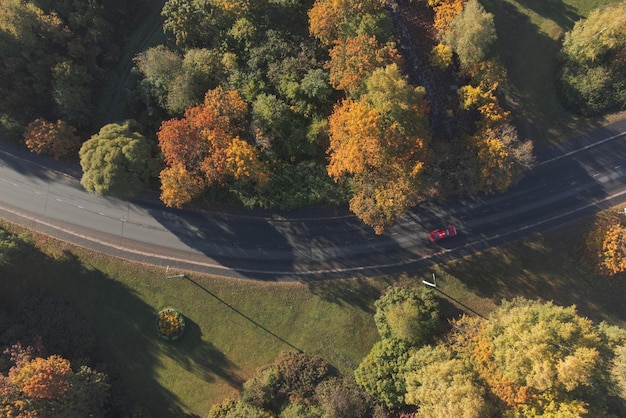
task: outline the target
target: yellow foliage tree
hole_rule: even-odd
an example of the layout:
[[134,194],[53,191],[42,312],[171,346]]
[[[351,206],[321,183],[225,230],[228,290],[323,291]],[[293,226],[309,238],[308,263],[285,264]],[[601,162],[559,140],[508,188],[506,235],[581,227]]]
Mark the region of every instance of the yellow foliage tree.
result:
[[329,128],[330,144],[327,152],[331,157],[327,169],[330,176],[336,178],[346,174],[361,174],[370,168],[379,167],[382,161],[382,141],[383,131],[379,113],[367,103],[361,101],[345,100],[338,105],[329,119]]
[[600,255],[602,269],[610,275],[614,275],[626,271],[626,229],[621,225],[617,224],[609,227],[604,233],[604,237],[602,245],[602,251]]

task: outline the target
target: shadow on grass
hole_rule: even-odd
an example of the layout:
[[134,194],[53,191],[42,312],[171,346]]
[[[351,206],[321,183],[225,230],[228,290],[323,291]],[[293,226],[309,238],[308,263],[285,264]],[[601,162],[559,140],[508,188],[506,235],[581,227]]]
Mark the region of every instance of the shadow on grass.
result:
[[543,0],[539,1],[535,0],[517,0],[517,2],[527,8],[532,10],[539,15],[555,22],[564,29],[568,30],[572,28],[575,22],[582,18],[573,7],[565,3],[561,0]]
[[392,284],[392,279],[383,277],[377,281],[375,286],[370,280],[364,279],[356,279],[325,281],[318,281],[312,280],[306,282],[309,291],[313,294],[318,296],[328,302],[334,303],[340,306],[349,306],[356,307],[367,313],[375,313],[374,302],[380,297],[382,289]]
[[302,350],[281,337],[270,330],[236,308],[216,295],[205,287],[200,284],[191,278],[185,275],[185,279],[192,283],[199,288],[242,317],[270,335],[298,352],[302,353]]
[[[112,388],[112,398],[116,398],[116,394],[130,393],[132,398],[129,402],[137,405],[113,405],[118,408],[114,415],[125,416],[120,410],[137,408],[149,411],[149,415],[155,417],[189,417],[188,408],[180,398],[162,385],[161,380],[174,378],[163,374],[176,372],[163,370],[163,362],[169,358],[209,383],[220,377],[234,387],[240,388],[243,380],[234,373],[236,368],[225,354],[216,349],[211,343],[202,340],[202,331],[196,323],[188,319],[188,329],[181,340],[173,343],[164,341],[158,337],[155,326],[156,311],[132,290],[97,269],[86,268],[76,256],[69,252],[60,252],[53,257],[34,249],[12,265],[1,270],[3,279],[0,283],[0,303],[14,307],[31,294],[43,291],[59,295],[70,302],[91,325],[95,331],[97,347],[93,357],[95,364],[101,364],[113,383],[120,386]],[[113,403],[119,403],[119,399],[113,399]]]
[[477,256],[443,266],[446,273],[459,279],[476,295],[498,301],[520,296],[530,299],[540,299],[564,306],[576,305],[579,313],[596,321],[606,320],[617,325],[623,325],[626,320],[626,307],[622,301],[626,286],[622,280],[597,276],[583,264],[581,246],[586,232],[584,222],[579,222],[554,233],[550,236],[538,235],[530,239],[483,253]]
[[213,347],[211,343],[202,340],[203,333],[199,325],[186,316],[185,318],[185,332],[179,341],[171,342],[165,342],[165,348],[168,354],[172,357],[187,370],[191,371],[200,376],[206,381],[210,382],[215,380],[215,376],[219,376],[231,386],[237,389],[241,389],[244,382],[244,379],[230,372],[237,367],[221,352]]
[[505,87],[508,105],[514,111],[516,124],[520,133],[520,137],[532,139],[535,143],[535,147],[539,149],[598,126],[591,121],[576,117],[563,107],[557,93],[556,80],[559,65],[558,56],[561,46],[561,41],[558,36],[569,29],[579,17],[571,7],[558,0],[522,0],[517,3],[532,10],[545,19],[553,21],[535,22],[531,21],[529,16],[516,7],[514,2],[505,1],[485,0],[485,8],[493,14],[498,36],[494,46],[495,54],[500,58],[507,69],[509,86]]

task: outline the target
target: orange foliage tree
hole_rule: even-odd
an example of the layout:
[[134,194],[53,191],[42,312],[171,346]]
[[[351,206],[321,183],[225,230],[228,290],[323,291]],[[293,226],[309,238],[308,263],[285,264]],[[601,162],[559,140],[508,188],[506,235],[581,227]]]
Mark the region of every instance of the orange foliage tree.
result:
[[82,365],[76,373],[72,368],[69,361],[58,355],[52,355],[46,358],[38,357],[43,347],[29,347],[23,348],[19,343],[5,350],[4,354],[9,355],[12,366],[6,375],[0,373],[0,416],[7,417],[53,417],[86,416],[102,416],[109,388],[106,375],[94,371],[88,367]]
[[334,89],[344,90],[353,97],[358,97],[358,93],[362,90],[362,82],[377,68],[381,68],[393,63],[399,64],[400,56],[396,48],[391,45],[381,45],[375,36],[361,35],[335,41],[335,45],[330,51],[330,59],[325,65],[330,70],[329,80]]
[[252,145],[241,138],[247,125],[248,109],[246,104],[236,91],[227,91],[219,87],[206,93],[204,103],[188,109],[183,118],[164,121],[157,135],[160,148],[163,153],[166,166],[160,175],[161,181],[161,199],[166,205],[179,207],[195,198],[208,186],[214,184],[224,185],[231,179],[246,179],[252,181],[263,181],[265,177],[259,151]]
[[348,25],[349,21],[354,18],[359,18],[366,14],[376,13],[381,10],[385,2],[384,0],[316,0],[312,7],[308,12],[309,20],[309,32],[325,46],[329,46],[335,41],[344,37],[344,30]]
[[[407,208],[415,204],[420,194],[423,169],[428,155],[425,139],[407,132],[402,125],[377,109],[365,95],[359,100],[345,100],[336,106],[329,120],[330,145],[328,150],[329,158],[327,169],[329,175],[337,181],[347,178],[351,180],[353,196],[350,202],[350,208],[355,214],[379,234],[405,212]],[[419,114],[415,113],[415,118],[419,118]]]
[[449,28],[450,23],[463,9],[466,0],[441,0],[438,4],[433,7],[435,12],[434,21],[434,27],[438,33],[441,33]]
[[11,369],[9,373],[9,379],[13,384],[18,386],[27,397],[32,398],[57,399],[64,395],[70,386],[69,379],[73,373],[71,369],[69,361],[57,355],[52,355],[46,359],[39,357],[33,359]]
[[49,122],[41,118],[33,121],[27,126],[24,137],[27,148],[31,151],[38,154],[47,154],[51,155],[56,159],[61,158],[76,150],[80,147],[80,139],[75,133],[75,128],[60,119],[55,123]]

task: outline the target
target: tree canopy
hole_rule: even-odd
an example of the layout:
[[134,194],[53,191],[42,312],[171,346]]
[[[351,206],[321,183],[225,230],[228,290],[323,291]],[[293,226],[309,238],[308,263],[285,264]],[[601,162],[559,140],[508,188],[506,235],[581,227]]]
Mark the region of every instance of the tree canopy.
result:
[[561,94],[567,106],[579,113],[590,115],[612,110],[618,110],[626,107],[626,32],[626,2],[607,5],[590,13],[588,17],[577,22],[571,31],[564,36],[562,51],[563,64],[558,79]]
[[224,184],[231,179],[244,179],[261,182],[265,181],[265,173],[258,150],[242,138],[244,134],[242,122],[248,118],[248,107],[236,91],[227,91],[221,88],[208,91],[203,104],[187,109],[184,117],[163,122],[157,136],[166,166],[161,172],[161,199],[168,206],[181,206],[196,197],[211,184]]
[[143,135],[135,131],[136,124],[130,120],[120,124],[109,124],[100,129],[99,133],[93,136],[83,144],[79,152],[81,166],[84,172],[80,182],[88,191],[103,195],[108,195],[125,198],[135,195],[148,185],[149,180],[155,174],[156,161],[153,155],[153,147]]
[[461,65],[466,68],[485,59],[491,45],[496,40],[496,33],[493,14],[487,12],[477,0],[469,0],[464,6],[462,11],[455,15],[448,27],[441,35],[444,41],[451,46],[453,51],[458,55]]
[[[417,203],[424,190],[423,174],[426,164],[430,158],[428,124],[426,118],[426,107],[423,102],[423,91],[410,86],[392,63],[388,68],[375,70],[366,83],[367,92],[357,100],[346,100],[337,105],[329,118],[329,134],[330,138],[328,172],[337,182],[349,177],[354,194],[350,202],[350,209],[377,233],[382,233],[385,227],[391,224],[411,206]],[[388,86],[396,87],[387,91]]]

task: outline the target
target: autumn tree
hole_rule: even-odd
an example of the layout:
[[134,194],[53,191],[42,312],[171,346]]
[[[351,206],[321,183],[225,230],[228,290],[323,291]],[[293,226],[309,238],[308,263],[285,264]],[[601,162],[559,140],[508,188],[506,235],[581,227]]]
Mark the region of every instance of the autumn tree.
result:
[[363,90],[363,82],[375,69],[384,67],[390,64],[399,62],[400,58],[397,50],[393,44],[382,45],[374,36],[361,35],[336,41],[330,52],[330,59],[326,66],[330,71],[330,83],[335,89],[344,90],[352,97],[358,97]]
[[153,147],[143,135],[136,131],[136,124],[132,121],[127,121],[121,124],[109,124],[100,129],[99,133],[93,136],[83,144],[79,152],[81,166],[84,172],[80,182],[88,191],[103,195],[110,195],[122,198],[127,198],[133,196],[147,186],[149,180],[155,174],[157,161],[153,156]]
[[527,170],[534,164],[533,145],[530,140],[521,140],[516,129],[512,124],[511,113],[501,106],[498,91],[501,80],[506,80],[505,70],[497,61],[489,60],[474,65],[468,72],[471,76],[470,83],[458,89],[461,109],[476,113],[475,132],[466,138],[469,156],[462,163],[460,169],[463,190],[471,193],[482,192],[486,193],[503,192],[519,181]]
[[[368,25],[367,20],[375,16],[383,17],[378,13],[382,11],[384,2],[380,0],[316,0],[312,7],[308,12],[310,33],[324,45],[329,46],[335,41],[354,35],[365,34],[367,26],[379,26],[377,25]],[[361,29],[360,34],[358,29],[360,26]]]
[[80,139],[76,134],[74,128],[60,119],[55,123],[49,122],[43,119],[36,119],[28,125],[24,135],[24,140],[25,144],[30,151],[39,154],[50,154],[56,159],[60,159],[77,150],[80,146]]
[[625,230],[623,216],[614,211],[605,211],[596,215],[592,223],[588,229],[585,240],[585,259],[590,266],[600,274],[607,275],[614,275],[626,270],[626,255],[623,250]]
[[626,229],[621,225],[614,225],[604,232],[604,239],[602,245],[602,250],[600,257],[602,260],[602,267],[609,275],[613,275],[626,271]]
[[469,0],[464,6],[462,11],[456,15],[450,23],[448,29],[441,33],[443,41],[452,47],[453,51],[457,54],[462,67],[467,68],[473,64],[484,60],[488,53],[491,45],[496,39],[496,34],[493,16],[484,9],[477,0]]
[[425,164],[430,159],[428,147],[429,136],[425,113],[426,107],[423,103],[423,91],[409,85],[394,65],[382,69],[375,70],[366,83],[367,91],[358,101],[346,100],[337,105],[329,119],[329,134],[330,138],[328,172],[334,180],[350,179],[353,195],[350,204],[351,210],[367,224],[373,227],[376,233],[380,233],[405,212],[407,208],[417,203],[423,190],[423,175]]
[[80,367],[77,372],[72,369],[69,361],[55,354],[45,358],[34,355],[35,350],[16,345],[6,350],[5,354],[10,355],[13,366],[9,370],[7,375],[0,374],[0,411],[5,416],[22,416],[26,417],[49,416],[88,416],[101,417],[105,416],[104,406],[108,395],[109,386],[106,375],[96,372],[85,366]]
[[336,416],[346,418],[359,418],[371,415],[372,406],[371,397],[360,387],[356,383],[353,377],[348,376],[346,377],[332,377],[321,382],[317,387],[315,396],[320,406],[320,409],[329,416]]
[[442,0],[437,2],[437,4],[432,6],[435,12],[433,25],[438,34],[442,34],[448,30],[451,23],[462,11],[467,0]]
[[179,207],[196,197],[211,184],[225,185],[229,180],[238,179],[260,182],[265,181],[265,174],[258,150],[244,139],[244,128],[247,124],[248,108],[237,92],[217,88],[206,93],[204,103],[188,109],[183,118],[164,121],[157,135],[166,166],[161,173],[161,198],[166,205]]

